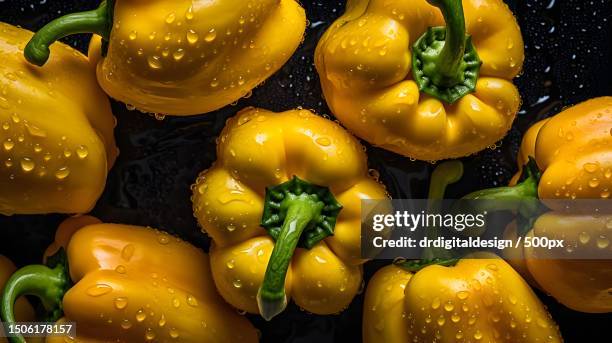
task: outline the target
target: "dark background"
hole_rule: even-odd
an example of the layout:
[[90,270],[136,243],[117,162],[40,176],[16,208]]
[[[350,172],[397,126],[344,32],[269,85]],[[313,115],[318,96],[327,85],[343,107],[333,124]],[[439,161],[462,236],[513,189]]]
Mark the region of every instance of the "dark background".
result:
[[[257,106],[280,111],[302,106],[322,114],[332,115],[321,96],[319,81],[313,62],[314,50],[319,37],[344,8],[344,1],[302,0],[310,22],[305,41],[286,66],[254,91],[251,97],[211,114],[186,118],[167,118],[161,121],[138,112],[129,112],[122,103],[113,102],[113,111],[118,120],[116,136],[121,155],[109,176],[106,190],[93,213],[104,221],[153,226],[173,233],[206,250],[209,244],[207,237],[201,234],[191,210],[190,187],[199,172],[209,167],[215,159],[215,140],[227,118],[245,106]],[[506,184],[516,169],[515,158],[522,134],[532,123],[558,112],[563,108],[593,97],[612,94],[612,2],[608,0],[506,0],[519,20],[526,46],[526,60],[523,74],[515,80],[522,94],[523,105],[511,132],[497,147],[463,159],[466,169],[464,179],[449,189],[448,196],[460,196],[471,190]],[[359,294],[346,311],[334,316],[318,316],[305,313],[292,304],[283,314],[268,323],[255,316],[249,316],[262,333],[262,342],[359,342],[361,338],[361,313],[363,294]],[[19,265],[40,262],[42,252],[51,241],[57,225],[64,217],[59,215],[0,217],[0,253],[10,257]],[[430,163],[416,162],[377,148],[367,147],[371,168],[378,169],[393,198],[425,198],[429,176],[433,167]],[[34,30],[59,15],[95,7],[95,1],[59,0],[0,0],[0,20]],[[540,293],[542,299],[559,325],[566,342],[612,342],[612,315],[583,314],[569,310],[550,297]],[[77,36],[66,39],[68,43],[86,52],[87,36]],[[366,281],[384,262],[369,262],[365,267]]]

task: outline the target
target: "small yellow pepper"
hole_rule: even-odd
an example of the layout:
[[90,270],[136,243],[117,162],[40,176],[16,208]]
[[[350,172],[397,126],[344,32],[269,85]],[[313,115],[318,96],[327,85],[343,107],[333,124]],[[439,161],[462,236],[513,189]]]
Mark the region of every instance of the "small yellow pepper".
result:
[[[15,316],[18,321],[22,322],[35,321],[35,314],[34,310],[30,304],[25,297],[21,297],[16,300],[15,306]],[[6,257],[0,254],[0,289],[4,288],[6,282],[15,271],[16,269],[15,265]],[[4,337],[0,337],[0,343],[5,343],[9,341]],[[1,326],[0,330],[4,330]]]
[[189,0],[157,1],[107,0],[96,10],[68,15],[55,20],[39,31],[25,49],[25,56],[35,65],[44,65],[49,55],[48,48],[55,40],[74,33],[91,32],[103,37],[93,37],[89,54],[97,63],[97,75],[100,85],[111,97],[144,111],[172,115],[192,115],[210,112],[232,103],[243,97],[279,69],[291,56],[302,40],[306,25],[305,13],[296,0],[208,1],[193,2]]
[[520,106],[519,93],[511,81],[521,70],[524,58],[524,47],[519,27],[512,13],[502,0],[420,0],[391,2],[383,0],[349,0],[344,14],[332,25],[319,42],[315,55],[315,61],[325,97],[332,111],[341,122],[360,137],[377,146],[418,160],[437,160],[465,156],[479,151],[501,139],[509,129]]
[[32,68],[23,57],[22,50],[33,34],[29,31],[0,23],[0,105],[0,214],[83,213],[92,209],[104,188],[108,170],[113,164],[118,153],[113,136],[114,120],[108,99],[99,87],[87,58],[65,44],[59,43],[52,47],[53,55],[45,69],[39,70]]
[[[537,189],[537,196],[545,203],[555,210],[544,214],[538,218],[526,236],[545,237],[552,239],[563,239],[568,250],[565,259],[546,258],[550,252],[540,248],[523,248],[508,251],[507,258],[527,279],[568,307],[581,312],[600,313],[612,312],[612,264],[610,260],[571,260],[572,254],[578,255],[583,251],[601,251],[612,248],[610,229],[612,225],[612,214],[606,213],[596,216],[585,213],[569,213],[557,202],[547,202],[547,199],[609,199],[612,188],[612,96],[592,99],[567,109],[557,115],[534,124],[525,135],[518,158],[519,171],[512,180],[510,189],[524,187],[524,183],[518,183],[525,165],[530,157],[535,159],[542,174]],[[516,224],[512,223],[506,230],[506,236],[518,236]]]
[[[386,342],[393,343],[428,342],[562,342],[558,328],[544,306],[520,275],[506,262],[493,254],[480,252],[469,255],[457,261],[452,258],[445,261],[397,262],[378,271],[369,282],[364,302],[363,339],[365,343]],[[430,200],[442,198],[447,185],[459,180],[463,173],[462,163],[452,161],[438,166],[431,177]],[[454,266],[446,266],[455,262]]]
[[251,313],[259,313],[267,320],[284,310],[290,296],[304,310],[318,314],[338,313],[348,306],[358,291],[362,282],[362,265],[365,261],[360,256],[360,208],[362,199],[382,199],[388,197],[383,186],[369,176],[366,155],[358,141],[336,123],[318,116],[307,110],[295,110],[279,113],[258,109],[245,109],[229,120],[219,139],[216,163],[199,177],[194,188],[194,213],[203,229],[212,237],[211,261],[214,280],[221,295],[233,306]]
[[396,265],[387,266],[377,272],[368,284],[364,306],[363,343],[385,342],[394,343],[423,342],[495,342],[499,341],[522,342],[563,342],[558,329],[543,305],[519,274],[506,262],[492,254],[475,259],[461,259],[454,268],[435,265],[429,266],[415,273]]
[[[95,218],[87,217],[69,218],[57,231],[55,243],[48,249],[46,259],[50,267],[39,265],[27,266],[13,274],[4,291],[2,303],[2,317],[4,321],[14,322],[13,303],[18,296],[26,294],[38,296],[53,319],[77,322],[77,337],[73,342],[142,342],[146,341],[173,342],[257,342],[257,332],[247,319],[239,315],[220,298],[211,277],[208,255],[191,245],[167,234],[150,228],[113,224],[101,224]],[[66,337],[49,337],[47,342],[65,342]],[[11,342],[24,342],[22,337],[14,337]],[[60,257],[67,255],[67,262]]]

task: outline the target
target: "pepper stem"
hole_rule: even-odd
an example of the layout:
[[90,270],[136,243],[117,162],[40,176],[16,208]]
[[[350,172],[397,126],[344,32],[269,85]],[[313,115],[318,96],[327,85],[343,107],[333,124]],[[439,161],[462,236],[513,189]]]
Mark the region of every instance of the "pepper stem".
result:
[[[10,324],[16,322],[14,315],[14,304],[18,297],[25,295],[32,295],[38,297],[46,310],[50,315],[49,321],[54,321],[61,317],[62,311],[62,299],[68,285],[68,281],[65,266],[59,264],[52,269],[43,265],[32,265],[24,267],[15,272],[7,282],[2,295],[0,314],[3,321]],[[8,337],[10,343],[26,343],[24,337],[20,335]]]
[[461,0],[427,0],[430,4],[439,8],[444,18],[446,27],[432,27],[416,41],[413,47],[413,72],[415,80],[422,91],[448,103],[453,103],[465,95],[475,90],[476,82],[478,78],[481,62],[469,36],[466,35],[465,19]]
[[102,36],[104,40],[108,41],[112,25],[112,14],[114,1],[108,1],[104,0],[97,9],[93,10],[65,15],[50,22],[37,32],[34,35],[28,43],[24,51],[25,58],[31,63],[38,66],[42,66],[48,61],[50,54],[50,45],[60,39],[70,35],[82,33],[94,33]]
[[320,201],[316,195],[302,194],[297,196],[290,194],[283,202],[281,206],[286,208],[287,213],[268,263],[263,283],[258,293],[257,299],[260,312],[264,319],[269,320],[284,310],[287,304],[287,299],[284,288],[285,280],[288,267],[301,236],[305,229],[320,217],[321,211],[324,207],[324,203]]
[[295,177],[293,179],[285,183],[267,189],[261,224],[268,232],[276,242],[269,261],[267,267],[263,282],[257,294],[257,300],[260,313],[264,319],[270,320],[284,310],[287,304],[287,297],[284,289],[286,274],[295,250],[298,246],[309,249],[325,238],[333,234],[337,217],[342,207],[335,199],[329,188],[315,185]]
[[[457,182],[462,178],[464,170],[462,162],[455,160],[451,160],[440,163],[431,174],[428,197],[428,213],[438,213],[441,209],[441,201],[444,197],[446,189],[449,185]],[[402,268],[411,272],[416,272],[428,266],[432,265],[453,266],[458,260],[458,258],[445,249],[428,246],[424,249],[420,260],[403,260],[396,263]],[[426,236],[431,239],[435,239],[440,236],[439,228],[435,227],[427,227]]]
[[540,173],[536,163],[534,159],[530,157],[529,161],[524,168],[524,180],[513,186],[499,187],[476,191],[463,197],[462,200],[480,200],[477,207],[479,211],[497,211],[512,210],[517,211],[530,203],[537,203],[538,195],[538,188]]
[[463,9],[461,0],[428,0],[429,3],[439,8],[443,15],[446,24],[445,41],[444,45],[437,58],[437,63],[435,63],[434,83],[441,86],[453,86],[458,83],[458,78],[461,78],[460,73],[460,68],[466,44],[465,33],[466,33]]

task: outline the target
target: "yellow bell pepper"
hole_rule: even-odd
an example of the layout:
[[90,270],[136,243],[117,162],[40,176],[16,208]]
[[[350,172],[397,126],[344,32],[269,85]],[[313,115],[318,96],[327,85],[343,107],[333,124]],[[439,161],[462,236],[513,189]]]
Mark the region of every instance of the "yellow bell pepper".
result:
[[344,125],[360,137],[377,146],[418,160],[438,160],[469,155],[495,143],[508,132],[520,106],[519,92],[511,81],[521,70],[524,58],[524,47],[519,27],[512,13],[502,0],[426,0],[400,1],[392,4],[384,0],[349,0],[344,14],[328,30],[319,42],[315,55],[315,61],[325,97],[333,113]]
[[[239,315],[220,298],[211,279],[208,255],[191,245],[167,234],[150,228],[113,224],[96,224],[97,220],[90,217],[69,218],[58,230],[55,244],[48,249],[47,263],[51,266],[36,265],[24,267],[16,272],[7,283],[2,300],[2,317],[4,321],[13,322],[13,303],[18,296],[26,294],[39,296],[52,318],[64,317],[59,322],[74,321],[77,326],[77,338],[67,341],[82,342],[142,342],[146,341],[167,342],[257,342],[257,332],[246,318]],[[64,342],[67,337],[49,337],[46,342]],[[24,342],[22,337],[16,337],[11,342]],[[61,259],[62,255],[68,258],[64,263]]]
[[362,199],[382,199],[388,197],[383,186],[368,175],[367,159],[363,148],[355,138],[334,122],[320,117],[307,110],[295,110],[279,113],[249,107],[229,120],[219,139],[216,163],[199,177],[194,187],[194,213],[199,223],[213,241],[210,253],[214,280],[221,295],[233,306],[251,313],[259,313],[267,320],[284,310],[290,296],[304,310],[318,314],[338,313],[348,306],[358,291],[362,282],[362,265],[365,261],[360,256],[360,208]]
[[[612,226],[612,214],[606,213],[596,216],[582,212],[580,208],[569,212],[559,203],[551,202],[546,199],[609,199],[612,186],[612,96],[593,99],[567,109],[557,115],[534,124],[524,136],[518,159],[519,171],[506,189],[534,188],[531,192],[554,210],[540,216],[525,236],[546,237],[552,239],[564,239],[567,251],[566,259],[552,258],[547,249],[521,248],[507,251],[506,257],[526,278],[569,308],[583,312],[599,313],[612,312],[612,264],[610,260],[571,260],[572,254],[578,255],[582,251],[592,251],[612,249],[610,230]],[[518,183],[525,165],[530,157],[534,158],[541,173],[539,184],[527,186],[525,181]],[[506,236],[517,236],[516,223],[506,229]],[[500,189],[495,189],[489,193],[498,193]]]
[[0,22],[0,109],[0,214],[83,213],[91,210],[104,189],[107,173],[113,164],[118,153],[113,136],[114,120],[108,98],[98,86],[87,58],[74,49],[60,43],[52,47],[53,55],[45,69],[39,70],[33,69],[23,57],[22,50],[33,34],[28,31]]
[[475,259],[462,259],[453,267],[433,265],[414,273],[396,265],[387,266],[377,272],[368,284],[364,306],[363,338],[365,343],[386,342],[392,343],[423,342],[496,342],[500,341],[519,342],[562,342],[558,328],[546,310],[544,306],[522,278],[509,264],[492,254]]
[[60,38],[74,33],[91,32],[103,37],[93,37],[89,55],[97,61],[97,77],[102,88],[112,97],[146,112],[174,115],[192,115],[214,111],[243,97],[278,70],[291,56],[302,40],[306,24],[305,13],[296,0],[214,1],[196,2],[185,0],[143,2],[106,0],[96,10],[68,15],[55,20],[39,31],[25,49],[25,56],[34,64],[42,66],[49,56],[48,46]]
[[[15,306],[15,316],[18,322],[23,322],[34,321],[35,317],[35,313],[32,307],[25,297],[21,297],[16,300]],[[0,254],[0,289],[3,289],[5,284],[12,274],[15,272],[16,268],[14,264],[6,257]],[[0,337],[0,343],[5,343],[9,341],[4,337]],[[1,326],[0,330],[4,330]]]
[[[491,253],[475,253],[457,261],[454,257],[444,261],[435,260],[418,262],[399,261],[378,271],[369,282],[365,296],[363,324],[363,339],[365,343],[383,342],[396,343],[419,342],[562,342],[558,327],[530,287],[508,263]],[[430,199],[442,199],[446,185],[458,181],[463,173],[462,163],[454,161],[439,165],[431,176]]]

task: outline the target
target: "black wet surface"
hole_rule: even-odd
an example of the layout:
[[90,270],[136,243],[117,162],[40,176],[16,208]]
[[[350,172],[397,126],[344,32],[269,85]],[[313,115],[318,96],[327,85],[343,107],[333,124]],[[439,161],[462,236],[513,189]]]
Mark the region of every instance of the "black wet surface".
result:
[[[211,114],[186,118],[166,118],[162,121],[138,112],[128,111],[123,103],[113,102],[113,111],[118,120],[116,136],[121,155],[109,176],[107,188],[93,213],[104,221],[153,226],[173,233],[207,250],[209,245],[208,238],[201,234],[191,213],[190,188],[199,172],[209,167],[215,158],[215,140],[227,118],[245,106],[257,106],[279,111],[301,106],[326,115],[331,115],[321,96],[319,81],[313,63],[313,54],[318,38],[332,21],[343,12],[344,1],[303,0],[310,23],[305,42],[286,66],[254,91],[251,97]],[[514,81],[520,89],[524,104],[511,132],[494,150],[488,149],[476,155],[465,158],[466,172],[463,180],[449,189],[448,196],[459,196],[475,189],[506,184],[515,170],[515,158],[522,134],[533,122],[556,113],[562,108],[596,96],[612,95],[612,5],[610,0],[566,0],[526,1],[507,1],[518,18],[526,44],[526,61],[522,75]],[[361,310],[363,298],[361,293],[346,311],[334,316],[319,316],[308,314],[291,305],[286,312],[268,324],[255,316],[249,316],[262,333],[262,342],[359,342],[361,334]],[[12,258],[17,264],[37,263],[63,217],[59,215],[0,217],[0,253]],[[377,148],[368,147],[370,166],[378,170],[393,198],[423,198],[426,194],[428,176],[433,167],[430,163],[413,161]],[[32,1],[0,0],[0,20],[34,30],[61,14],[95,7],[94,2],[71,0],[38,0]],[[612,342],[612,315],[598,315],[578,313],[567,309],[551,298],[540,294],[561,329],[566,342]],[[88,37],[79,36],[66,39],[69,43],[85,51]],[[385,262],[372,262],[365,266],[366,279]]]

